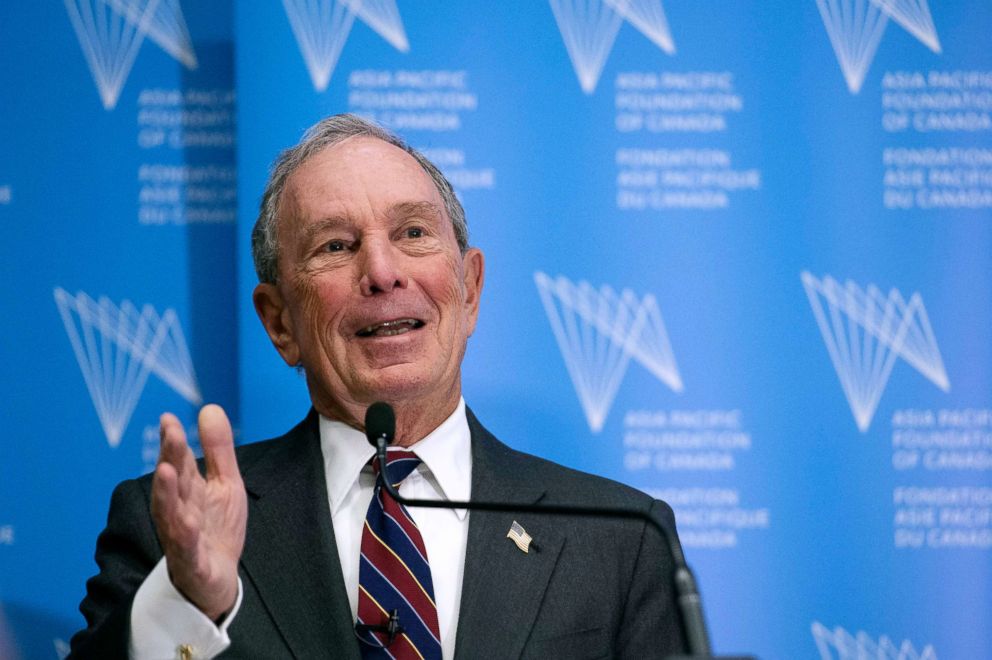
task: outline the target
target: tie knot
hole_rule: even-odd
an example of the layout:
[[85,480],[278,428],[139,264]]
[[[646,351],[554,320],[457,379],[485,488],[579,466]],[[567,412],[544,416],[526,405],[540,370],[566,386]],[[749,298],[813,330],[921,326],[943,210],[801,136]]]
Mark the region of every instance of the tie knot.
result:
[[[409,451],[388,451],[387,456],[386,477],[392,485],[397,486],[421,463],[421,459],[414,453]],[[372,459],[373,470],[377,476],[380,472],[378,457]]]

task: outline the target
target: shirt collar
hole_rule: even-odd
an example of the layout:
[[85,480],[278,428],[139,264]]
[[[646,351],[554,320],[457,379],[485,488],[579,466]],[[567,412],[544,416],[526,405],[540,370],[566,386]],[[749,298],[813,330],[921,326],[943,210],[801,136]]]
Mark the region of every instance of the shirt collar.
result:
[[[409,448],[422,460],[422,466],[418,468],[432,476],[443,498],[449,500],[469,500],[471,492],[471,436],[465,411],[465,402],[461,397],[454,412],[429,434]],[[320,439],[332,515],[336,513],[364,468],[375,453],[363,433],[343,423],[320,416],[319,421]],[[464,519],[467,511],[460,509],[455,511],[460,519]]]

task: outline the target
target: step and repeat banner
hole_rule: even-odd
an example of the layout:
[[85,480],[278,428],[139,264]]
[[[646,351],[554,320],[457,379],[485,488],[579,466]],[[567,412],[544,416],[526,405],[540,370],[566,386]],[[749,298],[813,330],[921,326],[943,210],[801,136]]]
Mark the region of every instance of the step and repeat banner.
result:
[[237,414],[236,291],[236,109],[233,82],[233,9],[229,0],[62,0],[0,3],[0,255],[2,311],[7,319],[0,331],[3,372],[0,401],[4,437],[0,442],[0,659],[64,657],[70,635],[84,624],[77,610],[86,578],[96,572],[93,553],[115,483],[153,469],[157,455],[159,414],[171,409],[195,432],[195,412],[203,402],[217,400]]
[[466,207],[472,243],[488,257],[479,329],[470,340],[464,371],[465,399],[492,432],[517,448],[633,485],[672,504],[689,561],[698,575],[716,650],[778,658],[992,659],[992,98],[992,5],[956,0],[534,0],[425,3],[408,0],[273,0],[237,4],[175,0],[67,0],[63,3],[8,3],[1,11],[0,217],[4,222],[4,350],[6,440],[0,443],[0,657],[57,657],[81,619],[75,612],[114,482],[150,470],[157,448],[156,419],[161,410],[176,410],[189,425],[201,401],[226,405],[244,442],[280,434],[307,413],[306,383],[274,353],[249,301],[255,278],[247,242],[270,164],[307,127],[328,114],[349,111],[374,119],[406,137],[446,172]]

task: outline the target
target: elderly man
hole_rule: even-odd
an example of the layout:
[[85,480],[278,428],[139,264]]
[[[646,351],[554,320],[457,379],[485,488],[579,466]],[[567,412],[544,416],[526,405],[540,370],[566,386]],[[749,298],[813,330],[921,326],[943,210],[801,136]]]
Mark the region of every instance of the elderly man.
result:
[[632,506],[671,519],[667,506],[614,482],[575,472],[510,449],[486,431],[461,399],[460,365],[478,314],[484,271],[483,253],[469,245],[464,213],[447,180],[430,161],[382,128],[348,114],[322,120],[275,162],[251,241],[260,282],[253,293],[254,306],[273,344],[287,364],[303,368],[313,408],[307,418],[281,438],[234,448],[230,424],[220,407],[206,405],[198,419],[205,468],[201,476],[177,418],[162,415],[160,460],[154,475],[123,483],[114,492],[106,529],[96,544],[100,573],[89,581],[81,609],[89,625],[71,640],[75,657],[399,658],[662,657],[684,646],[671,596],[671,557],[659,536],[642,522],[401,507],[374,487],[378,464],[362,430],[365,411],[374,401],[389,401],[396,413],[396,432],[387,472],[406,497]]

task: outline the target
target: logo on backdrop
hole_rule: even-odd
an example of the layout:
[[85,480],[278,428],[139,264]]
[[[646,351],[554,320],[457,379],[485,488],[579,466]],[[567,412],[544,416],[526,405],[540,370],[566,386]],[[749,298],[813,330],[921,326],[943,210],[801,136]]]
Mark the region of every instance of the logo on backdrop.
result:
[[321,92],[325,91],[356,16],[399,51],[405,53],[409,51],[409,45],[395,0],[283,0],[284,7],[316,91]]
[[551,7],[581,87],[586,94],[593,94],[622,23],[626,21],[669,55],[675,54],[675,46],[660,0],[550,0]]
[[170,55],[189,69],[196,69],[197,62],[179,0],[65,0],[67,11],[98,89],[104,108],[111,111],[116,105],[122,88],[126,81],[142,43],[146,36]]
[[900,25],[923,44],[935,53],[941,53],[941,48],[935,26],[926,0],[816,0],[820,13],[850,92],[855,94],[859,92],[890,18]]
[[850,280],[843,286],[829,276],[818,279],[808,272],[802,272],[801,278],[811,306],[858,427],[862,433],[867,431],[897,358],[901,358],[943,391],[949,391],[950,383],[921,296],[915,291],[907,302],[895,287],[886,296],[872,283],[864,290]]
[[619,295],[607,284],[595,289],[585,281],[574,284],[563,276],[554,279],[539,271],[533,276],[553,331],[592,432],[597,433],[601,430],[631,357],[675,392],[682,392],[683,385],[667,333],[654,295],[646,294],[640,300],[632,291],[625,289]]
[[819,622],[814,621],[811,626],[813,636],[822,660],[860,660],[864,659],[893,660],[938,660],[932,645],[927,645],[918,653],[910,640],[905,640],[897,647],[888,637],[883,635],[876,640],[863,631],[858,631],[854,636],[841,627],[836,627],[831,631]]
[[202,399],[187,346],[175,311],[170,308],[160,315],[151,305],[145,305],[140,311],[127,299],[117,306],[104,296],[96,301],[82,291],[73,296],[57,287],[54,294],[65,328],[110,447],[118,446],[150,373],[154,373],[171,388],[192,404],[199,405]]

